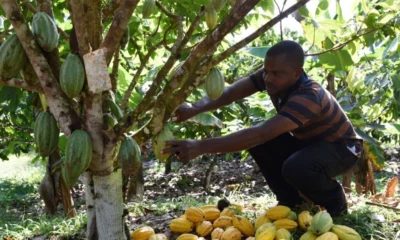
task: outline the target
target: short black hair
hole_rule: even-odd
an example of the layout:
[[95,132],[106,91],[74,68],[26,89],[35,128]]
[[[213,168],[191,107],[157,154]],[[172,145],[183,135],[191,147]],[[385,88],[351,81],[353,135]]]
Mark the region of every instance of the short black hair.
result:
[[302,68],[304,64],[304,52],[301,46],[297,42],[288,40],[284,40],[274,45],[267,51],[266,56],[267,57],[274,57],[282,55],[285,55],[285,57],[289,64],[290,64],[294,67],[298,67]]

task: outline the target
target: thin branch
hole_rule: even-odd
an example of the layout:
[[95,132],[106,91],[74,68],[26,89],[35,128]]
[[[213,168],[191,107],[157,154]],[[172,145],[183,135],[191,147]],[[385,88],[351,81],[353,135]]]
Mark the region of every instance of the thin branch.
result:
[[144,57],[140,50],[140,46],[137,44],[136,39],[130,39],[130,41],[136,50],[139,58],[140,62],[143,62],[144,61]]
[[155,30],[151,35],[150,33],[150,37],[154,37],[157,33],[159,29],[162,18],[162,16],[164,15],[160,14],[160,17],[159,17],[157,26]]
[[386,208],[391,209],[396,211],[400,211],[400,208],[394,207],[379,203],[377,203],[370,201],[366,201],[367,206],[368,205],[372,205]]
[[314,21],[313,24],[313,40],[312,44],[305,52],[305,54],[309,53],[307,52],[310,51],[315,44],[316,27]]
[[[282,21],[283,20],[279,21],[280,27],[281,42],[282,40],[283,42],[283,30]],[[275,4],[277,7],[279,11],[279,14],[282,14],[282,11],[280,7],[276,1],[277,0],[274,0]],[[286,4],[286,1],[285,2]]]
[[172,47],[169,47],[167,44],[167,40],[166,40],[168,32],[174,27],[175,27],[176,23],[175,25],[174,23],[170,25],[165,31],[163,37],[163,44],[166,49],[171,52],[172,51]]
[[[38,12],[38,10],[34,8],[28,0],[24,0],[22,1],[26,8],[27,7],[33,14],[34,12],[34,14]],[[69,40],[69,35],[66,33],[57,25],[57,28],[58,32],[64,39]]]
[[128,25],[131,16],[137,5],[140,0],[123,0],[120,5],[117,12],[114,17],[110,28],[108,32],[100,46],[100,48],[106,48],[106,60],[108,64],[110,62],[113,55],[116,50],[119,43]]
[[107,6],[102,10],[102,23],[104,24],[109,18],[109,17],[113,15],[114,13],[118,8],[120,4],[120,1],[118,0],[111,0]]
[[200,21],[204,15],[206,11],[206,8],[203,6],[202,6],[200,11],[196,16],[194,20],[192,22],[183,39],[179,48],[178,52],[181,52],[182,48],[188,43],[194,31],[197,27],[199,25]]
[[13,78],[9,80],[0,80],[0,85],[11,87],[14,87],[30,91],[39,93],[43,93],[43,90],[40,85],[31,86],[27,84],[24,80],[15,78]]
[[118,75],[119,61],[120,63],[119,52],[120,46],[119,46],[117,51],[115,51],[113,64],[112,73],[110,74],[111,78],[112,91],[115,93],[116,93],[117,85]]
[[71,12],[74,27],[79,48],[79,54],[82,56],[90,52],[89,39],[87,31],[86,18],[86,16],[84,10],[83,2],[79,0],[69,0],[71,8],[72,14]]
[[295,4],[290,7],[286,10],[284,11],[278,16],[272,19],[253,33],[237,43],[217,56],[211,63],[212,67],[216,65],[230,56],[238,50],[245,46],[252,41],[260,36],[267,31],[284,18],[288,17],[287,16],[306,4],[306,3],[310,1],[311,0],[300,0]]
[[166,9],[159,1],[156,1],[156,6],[164,13],[169,17],[172,19],[174,19],[176,21],[178,20],[179,16],[174,14]]
[[129,99],[132,93],[134,88],[136,85],[143,70],[154,51],[162,45],[163,41],[158,42],[156,45],[151,47],[141,63],[135,74],[135,75],[132,79],[130,84],[124,95],[124,97],[121,104],[121,108],[124,110],[126,109],[129,101]]

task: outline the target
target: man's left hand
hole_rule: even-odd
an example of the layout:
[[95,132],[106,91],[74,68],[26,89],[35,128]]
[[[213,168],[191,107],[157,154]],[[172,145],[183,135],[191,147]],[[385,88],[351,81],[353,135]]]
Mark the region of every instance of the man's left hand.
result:
[[167,141],[165,142],[165,146],[166,148],[162,150],[163,155],[164,154],[171,153],[176,153],[177,158],[179,162],[187,163],[191,160],[205,153],[201,150],[200,145],[200,141],[192,140],[170,140],[172,141]]

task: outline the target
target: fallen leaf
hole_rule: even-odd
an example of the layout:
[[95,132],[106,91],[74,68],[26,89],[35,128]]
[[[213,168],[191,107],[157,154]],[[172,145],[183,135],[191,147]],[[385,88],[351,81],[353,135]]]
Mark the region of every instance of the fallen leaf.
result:
[[398,182],[398,178],[396,177],[393,178],[389,181],[388,182],[386,188],[386,192],[385,196],[386,198],[390,197],[394,197],[395,189]]

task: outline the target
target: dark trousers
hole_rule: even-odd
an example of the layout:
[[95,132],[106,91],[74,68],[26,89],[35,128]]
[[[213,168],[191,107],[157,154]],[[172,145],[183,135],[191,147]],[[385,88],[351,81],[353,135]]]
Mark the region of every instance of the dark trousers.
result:
[[323,206],[333,216],[338,216],[343,212],[347,211],[346,199],[341,185],[333,178],[346,172],[351,169],[355,165],[358,158],[351,153],[344,144],[338,143],[332,143],[324,141],[310,142],[298,140],[289,133],[285,133],[265,143],[249,149],[249,154],[254,158],[266,180],[268,185],[277,198],[280,205],[285,205],[289,207],[293,207],[303,201],[298,192],[299,191],[311,200],[315,204]]

